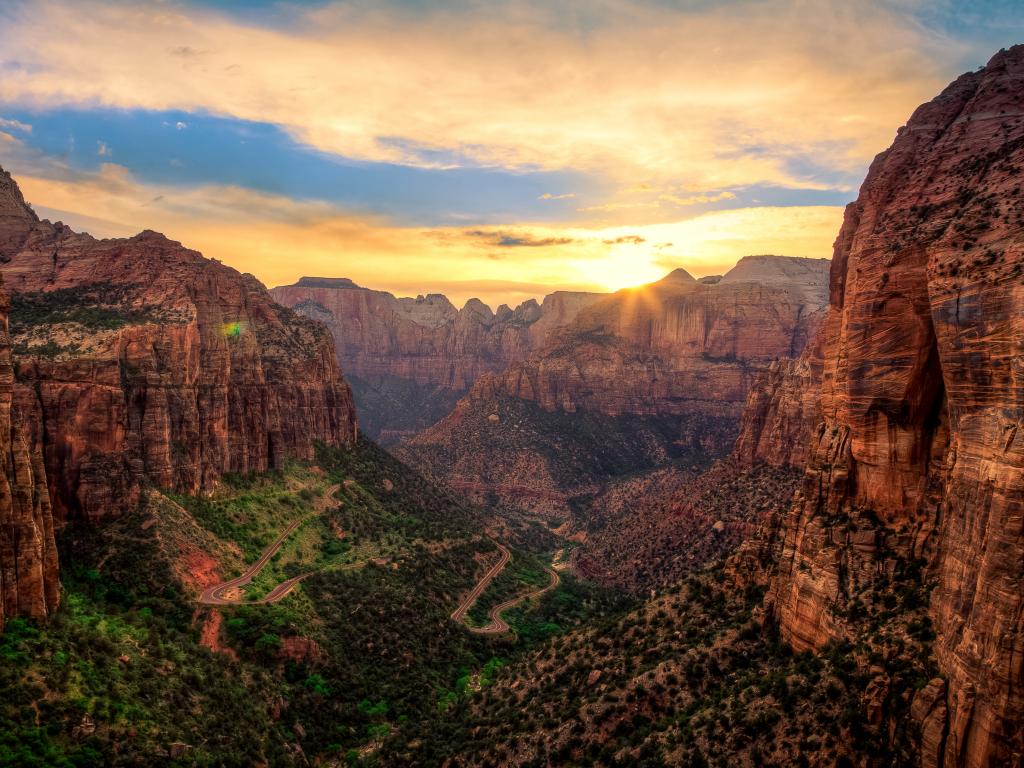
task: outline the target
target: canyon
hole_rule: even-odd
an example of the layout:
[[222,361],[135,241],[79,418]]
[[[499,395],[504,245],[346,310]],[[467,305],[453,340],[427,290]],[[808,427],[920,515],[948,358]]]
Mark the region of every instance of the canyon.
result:
[[696,279],[681,268],[655,283],[614,293],[583,308],[571,324],[555,332],[542,348],[498,374],[483,374],[450,415],[395,450],[401,458],[481,501],[494,501],[565,520],[578,500],[600,493],[609,479],[678,462],[694,467],[730,453],[747,396],[758,375],[780,359],[798,356],[821,322],[827,301],[828,260],[771,256],[745,256],[724,276]]
[[[0,170],[0,624],[10,701],[0,706],[5,735],[23,733],[27,751],[45,744],[134,765],[164,757],[214,764],[301,764],[432,765],[650,764],[1021,766],[1024,751],[1024,45],[1002,51],[919,108],[872,164],[855,201],[847,206],[831,260],[752,254],[722,276],[695,278],[682,268],[651,284],[607,294],[561,292],[496,311],[473,299],[460,310],[438,293],[404,299],[339,278],[309,277],[275,289],[148,229],[131,238],[100,240],[37,217],[9,175]],[[272,599],[256,606],[217,596],[227,586],[249,586],[263,567]],[[489,596],[493,627],[478,635],[461,626],[468,608]],[[73,555],[61,571],[58,544]],[[277,583],[297,588],[278,601]]]
[[495,311],[477,299],[470,299],[460,311],[441,293],[398,298],[390,293],[361,287],[346,278],[303,277],[293,285],[272,288],[270,293],[276,301],[326,325],[334,337],[340,364],[353,388],[363,431],[384,446],[394,445],[441,420],[481,375],[503,371],[508,365],[542,346],[553,331],[572,322],[580,310],[599,299],[602,294],[560,291],[547,295],[540,304],[532,298],[513,309],[503,304]]

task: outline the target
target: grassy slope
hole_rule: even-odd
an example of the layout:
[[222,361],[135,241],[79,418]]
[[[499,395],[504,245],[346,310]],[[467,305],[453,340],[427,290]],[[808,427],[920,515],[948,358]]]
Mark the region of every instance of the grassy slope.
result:
[[[322,451],[318,459],[323,475],[301,465],[256,477],[232,478],[213,499],[168,498],[154,493],[144,507],[104,526],[70,529],[63,537],[64,608],[45,628],[14,621],[0,641],[0,683],[7,695],[0,704],[0,765],[29,765],[301,765],[318,755],[346,762],[387,737],[400,738],[485,687],[504,663],[528,648],[528,643],[474,636],[449,620],[451,610],[482,574],[484,554],[494,557],[494,545],[480,534],[475,512],[365,441],[354,451]],[[214,564],[206,584],[242,571],[291,519],[308,515],[320,492],[336,483],[342,505],[298,529],[270,570],[274,579],[300,569],[369,554],[381,559],[354,570],[325,569],[308,578],[294,594],[276,605],[197,609],[196,563]],[[612,611],[612,603],[586,597],[560,620],[569,627],[593,610]],[[199,643],[200,633],[216,613],[223,617],[218,640],[230,653],[211,651]],[[336,553],[324,553],[324,543],[344,542]],[[360,760],[377,761],[371,748]]]

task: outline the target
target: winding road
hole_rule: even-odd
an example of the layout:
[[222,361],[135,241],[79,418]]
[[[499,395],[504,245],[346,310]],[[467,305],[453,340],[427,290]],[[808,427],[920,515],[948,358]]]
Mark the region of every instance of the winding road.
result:
[[[538,597],[556,587],[560,580],[558,573],[549,567],[550,582],[542,588],[517,596],[492,607],[489,613],[490,624],[482,627],[465,626],[472,632],[479,634],[503,634],[511,631],[509,625],[501,617],[502,613],[529,599]],[[451,616],[454,621],[465,624],[465,615],[491,582],[506,566],[512,556],[507,548],[498,542],[494,542],[501,552],[501,558],[497,564],[488,570]]]
[[[277,602],[289,594],[299,582],[311,575],[314,571],[292,577],[277,585],[261,598],[253,600],[245,600],[240,592],[241,588],[250,584],[295,530],[313,517],[322,513],[329,505],[340,486],[336,484],[326,489],[314,513],[293,521],[262,554],[259,559],[250,566],[240,575],[227,581],[211,586],[204,590],[197,602],[204,605],[268,604]],[[230,590],[240,590],[235,595],[225,596]]]
[[494,542],[501,552],[501,557],[498,563],[490,569],[486,573],[458,607],[451,615],[452,620],[462,623],[465,615],[493,579],[505,568],[511,557],[510,551],[498,542]]

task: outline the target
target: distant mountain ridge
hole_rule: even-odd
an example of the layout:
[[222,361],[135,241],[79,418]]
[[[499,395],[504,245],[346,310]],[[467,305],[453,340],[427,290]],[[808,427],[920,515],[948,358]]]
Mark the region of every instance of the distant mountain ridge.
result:
[[562,290],[546,296],[541,304],[531,298],[513,309],[503,304],[494,311],[478,299],[471,299],[459,310],[441,293],[399,298],[388,292],[360,287],[348,278],[302,277],[295,285],[274,287],[270,292],[276,301],[328,326],[335,338],[340,364],[354,389],[362,428],[369,436],[388,446],[425,428],[449,413],[457,400],[485,373],[497,373],[541,346],[552,331],[571,322],[582,309],[603,295]]
[[[731,449],[751,383],[777,359],[798,355],[820,324],[827,305],[829,260],[758,256],[744,258],[718,282],[698,282],[683,268],[654,283],[606,296],[581,309],[572,323],[554,332],[545,346],[500,373],[483,375],[450,415],[396,450],[404,459],[484,500],[492,496],[555,516],[567,516],[572,499],[596,492],[608,478],[627,472],[653,468],[683,457],[699,461],[723,455]],[[605,452],[608,445],[617,445],[614,459]]]

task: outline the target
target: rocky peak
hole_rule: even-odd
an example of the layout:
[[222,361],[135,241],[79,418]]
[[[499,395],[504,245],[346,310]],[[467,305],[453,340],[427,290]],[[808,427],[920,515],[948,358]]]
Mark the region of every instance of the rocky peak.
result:
[[17,183],[7,171],[0,167],[0,257],[6,256],[24,241],[32,227],[39,222],[38,217],[26,202]]
[[300,287],[311,288],[346,289],[357,289],[360,287],[350,279],[342,277],[337,278],[323,277],[314,277],[304,276],[295,284]]
[[720,279],[719,284],[725,285],[744,282],[751,282],[763,285],[782,286],[799,291],[809,301],[824,306],[829,278],[830,260],[799,257],[790,257],[770,255],[755,255],[744,257]]
[[494,318],[494,314],[489,306],[477,298],[471,298],[466,303],[460,313],[460,316],[464,315],[478,322],[486,324],[491,322]]
[[692,284],[698,282],[688,271],[682,268],[676,268],[663,278],[654,284],[657,285]]

